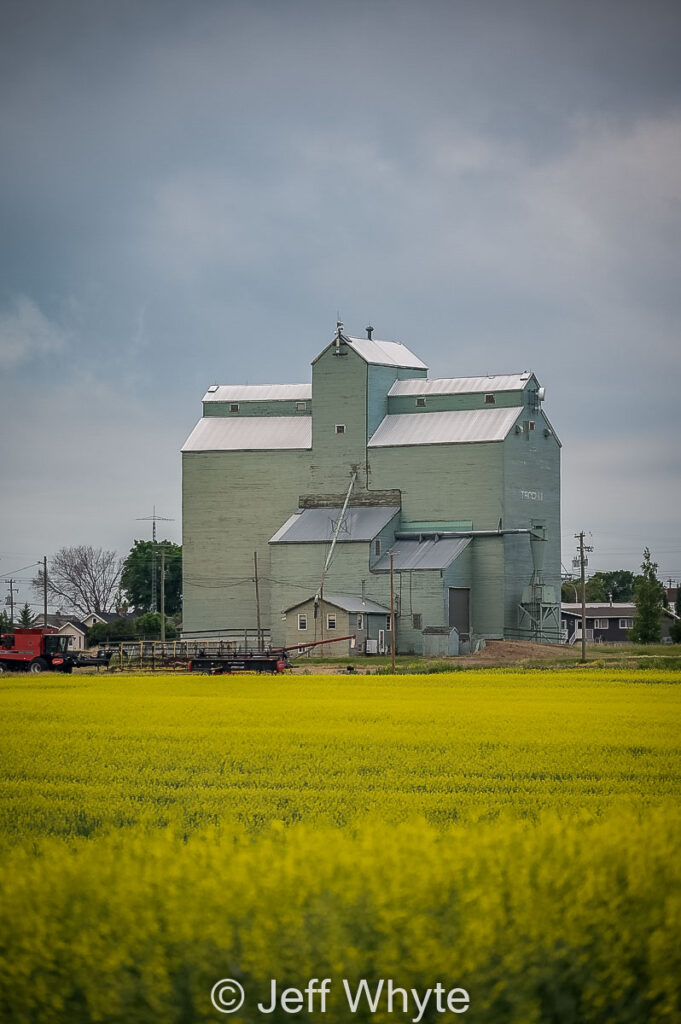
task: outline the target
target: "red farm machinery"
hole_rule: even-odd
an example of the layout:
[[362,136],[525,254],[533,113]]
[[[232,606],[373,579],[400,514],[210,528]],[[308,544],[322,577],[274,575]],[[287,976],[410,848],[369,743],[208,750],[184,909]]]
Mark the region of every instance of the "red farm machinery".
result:
[[70,673],[76,663],[76,659],[69,652],[69,637],[49,628],[27,628],[15,627],[13,631],[0,637],[0,674],[10,671],[27,671],[34,674],[50,671]]

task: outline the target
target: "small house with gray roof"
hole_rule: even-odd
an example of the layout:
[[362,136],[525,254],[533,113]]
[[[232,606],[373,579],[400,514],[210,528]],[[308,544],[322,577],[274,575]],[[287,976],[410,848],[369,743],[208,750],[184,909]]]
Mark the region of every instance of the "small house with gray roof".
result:
[[401,343],[346,336],[340,324],[334,337],[312,361],[311,384],[210,386],[203,400],[203,415],[183,446],[183,618],[185,635],[206,635],[256,629],[257,615],[254,560],[256,554],[261,625],[274,645],[327,639],[334,628],[356,634],[355,649],[390,649],[390,581],[392,560],[396,651],[446,653],[469,649],[485,637],[560,638],[560,443],[544,409],[545,391],[533,373],[430,379],[423,361]]

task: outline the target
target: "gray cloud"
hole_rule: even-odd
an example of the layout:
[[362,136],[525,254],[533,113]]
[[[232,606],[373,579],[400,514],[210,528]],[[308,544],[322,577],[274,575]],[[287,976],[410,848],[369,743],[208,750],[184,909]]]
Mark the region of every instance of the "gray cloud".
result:
[[[678,5],[664,2],[453,2],[243,3],[212,0],[104,4],[26,1],[5,4],[0,81],[1,344],[0,429],[12,439],[12,466],[22,486],[3,500],[26,549],[28,521],[51,548],[82,541],[125,548],[132,534],[121,529],[144,504],[177,504],[166,483],[178,469],[177,448],[197,417],[203,388],[211,382],[307,379],[310,359],[327,340],[338,310],[355,332],[371,319],[379,334],[409,343],[440,376],[533,368],[548,387],[547,410],[565,445],[565,532],[596,522],[628,538],[629,559],[672,530],[658,508],[678,508],[672,473],[662,467],[648,483],[658,496],[654,506],[636,497],[618,451],[631,451],[647,469],[672,451],[678,431],[681,103]],[[55,486],[60,474],[35,456],[44,435],[83,443],[97,483],[98,535],[84,538],[81,510],[93,508],[87,485]],[[65,401],[32,402],[36,387],[54,389]],[[40,493],[49,494],[50,516],[40,516]],[[31,407],[31,429],[21,429],[24,407]]]
[[34,302],[25,296],[15,296],[6,309],[0,311],[0,363],[7,371],[42,356],[51,356],[63,349],[66,342],[66,333],[61,327],[49,321]]

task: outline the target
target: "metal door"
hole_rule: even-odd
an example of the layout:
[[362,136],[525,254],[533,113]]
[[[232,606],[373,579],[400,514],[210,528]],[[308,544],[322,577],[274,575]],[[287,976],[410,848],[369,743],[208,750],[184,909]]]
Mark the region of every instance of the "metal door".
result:
[[470,588],[449,588],[449,625],[456,628],[460,636],[468,637],[470,633]]

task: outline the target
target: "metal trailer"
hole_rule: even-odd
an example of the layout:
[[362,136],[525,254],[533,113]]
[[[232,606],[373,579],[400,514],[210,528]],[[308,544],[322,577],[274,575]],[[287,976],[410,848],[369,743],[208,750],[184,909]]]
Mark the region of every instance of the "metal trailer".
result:
[[262,652],[252,651],[236,651],[228,655],[209,652],[200,652],[188,661],[189,672],[202,672],[208,674],[242,673],[246,672],[261,673],[281,673],[290,667],[290,660],[294,652],[303,653],[310,648],[354,638],[355,634],[267,650]]

